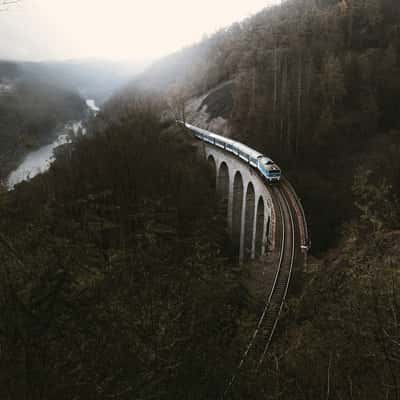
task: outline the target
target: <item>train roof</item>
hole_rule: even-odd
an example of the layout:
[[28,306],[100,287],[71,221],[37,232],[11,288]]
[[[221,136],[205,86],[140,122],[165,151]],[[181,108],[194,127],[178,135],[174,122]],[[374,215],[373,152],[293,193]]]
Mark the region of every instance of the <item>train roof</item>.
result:
[[265,164],[269,165],[271,164],[275,164],[275,162],[270,158],[264,155],[263,154],[262,162],[263,160]]
[[191,130],[196,131],[203,134],[209,135],[212,133],[208,131],[197,127],[187,123],[183,123],[187,128]]
[[188,129],[199,132],[200,133],[205,134],[216,139],[219,139],[227,143],[234,145],[237,149],[242,151],[249,155],[253,158],[265,157],[263,154],[247,146],[242,143],[228,138],[220,135],[215,134],[211,132],[194,126],[186,123],[185,125]]
[[185,125],[189,129],[212,138],[220,140],[225,143],[229,144],[233,146],[238,150],[244,153],[252,158],[259,159],[266,166],[267,170],[272,171],[280,171],[280,167],[270,158],[247,146],[242,143],[228,138],[220,135],[218,135],[204,129],[199,128],[181,121],[176,121]]
[[240,142],[236,141],[234,141],[235,145],[236,148],[241,151],[245,153],[251,157],[256,159],[264,156],[263,154],[247,146]]

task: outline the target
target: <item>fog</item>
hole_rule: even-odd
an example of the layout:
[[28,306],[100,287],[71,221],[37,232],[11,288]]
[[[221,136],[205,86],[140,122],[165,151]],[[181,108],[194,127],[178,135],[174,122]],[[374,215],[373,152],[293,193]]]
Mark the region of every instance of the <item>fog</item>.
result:
[[142,62],[155,59],[201,39],[203,35],[212,33],[222,27],[253,14],[268,5],[276,3],[281,0],[244,0],[240,1],[224,0],[176,0],[162,1],[148,0],[144,1],[130,0],[21,0],[19,4],[10,6],[0,14],[0,58],[35,61],[50,60],[83,59],[133,60]]

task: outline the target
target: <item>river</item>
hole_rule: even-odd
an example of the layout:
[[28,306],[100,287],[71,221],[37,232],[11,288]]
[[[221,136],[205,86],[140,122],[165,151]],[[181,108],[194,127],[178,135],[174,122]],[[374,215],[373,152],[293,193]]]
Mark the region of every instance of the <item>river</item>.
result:
[[[54,149],[61,145],[65,144],[71,141],[71,134],[76,135],[80,130],[83,134],[87,133],[83,125],[82,121],[68,122],[59,133],[56,140],[52,143],[41,147],[27,154],[19,166],[9,174],[7,181],[7,186],[9,190],[13,189],[15,185],[23,181],[29,180],[38,174],[47,171],[54,160]],[[85,101],[89,109],[95,114],[100,110],[96,105],[94,100],[89,99]]]

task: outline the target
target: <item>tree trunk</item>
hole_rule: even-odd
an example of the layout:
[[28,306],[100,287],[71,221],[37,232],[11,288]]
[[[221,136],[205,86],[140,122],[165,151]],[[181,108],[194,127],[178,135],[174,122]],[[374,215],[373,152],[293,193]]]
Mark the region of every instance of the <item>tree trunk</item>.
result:
[[256,116],[256,69],[257,68],[253,67],[252,87],[252,115],[253,119],[255,114]]
[[303,62],[301,53],[299,53],[298,70],[297,94],[297,122],[295,142],[295,156],[297,156],[301,134],[302,118],[302,107],[303,85]]
[[277,83],[278,77],[278,64],[277,49],[275,45],[274,54],[274,87],[273,108],[273,126],[274,134],[277,127],[277,111],[278,91],[278,87]]
[[348,48],[351,48],[352,47],[353,27],[353,10],[354,12],[353,4],[353,0],[350,0],[348,4],[348,33],[347,44]]
[[288,106],[287,102],[287,98],[286,94],[287,90],[288,70],[288,65],[287,60],[283,59],[284,66],[283,67],[281,85],[280,108],[280,113],[281,121],[280,142],[282,147],[282,151],[286,150],[285,149],[284,139],[285,125],[286,110],[284,109]]

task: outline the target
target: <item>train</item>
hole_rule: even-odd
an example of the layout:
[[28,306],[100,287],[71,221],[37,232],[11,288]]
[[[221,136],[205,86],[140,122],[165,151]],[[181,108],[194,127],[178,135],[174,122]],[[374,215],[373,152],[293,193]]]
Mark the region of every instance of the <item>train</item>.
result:
[[268,183],[278,183],[281,178],[281,170],[277,164],[271,159],[251,148],[239,142],[210,132],[181,121],[175,121],[193,132],[195,137],[203,141],[225,150],[233,154],[254,168],[258,170],[261,175],[266,179]]

